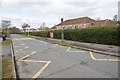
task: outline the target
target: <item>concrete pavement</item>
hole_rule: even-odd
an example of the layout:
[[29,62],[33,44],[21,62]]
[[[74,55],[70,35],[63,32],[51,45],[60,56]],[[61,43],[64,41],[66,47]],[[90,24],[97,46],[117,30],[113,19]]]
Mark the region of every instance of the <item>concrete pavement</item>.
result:
[[[11,57],[11,45],[0,45],[0,59],[12,58]],[[2,40],[0,37],[0,42],[1,44]]]
[[[75,44],[75,46],[86,48],[98,50],[103,51],[114,53],[119,54],[120,55],[119,51],[118,53],[120,46],[107,45],[103,44],[87,43],[83,42],[72,41],[68,40],[63,40],[66,42],[76,43]],[[60,39],[46,38],[49,40],[56,41],[63,41]]]
[[[120,46],[110,45],[101,44],[91,43],[80,42],[76,41],[64,40],[64,42],[68,42],[73,43],[75,44],[72,46],[74,48],[86,50],[91,51],[98,53],[109,55],[113,56],[117,56],[120,57],[120,55],[119,50]],[[38,37],[36,39],[45,41],[49,42],[58,41],[63,41],[61,39],[47,38],[40,37],[36,36],[33,37]]]
[[110,55],[104,55],[87,51],[81,50],[59,45],[46,42],[43,41],[30,38],[19,35],[14,34],[12,35],[11,36],[13,41],[15,56],[19,78],[118,78],[118,57],[108,56]]

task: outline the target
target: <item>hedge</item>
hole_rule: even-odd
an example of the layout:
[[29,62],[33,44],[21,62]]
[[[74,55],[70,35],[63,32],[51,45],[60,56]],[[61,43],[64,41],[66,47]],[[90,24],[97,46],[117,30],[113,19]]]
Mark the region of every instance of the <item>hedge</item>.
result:
[[[104,27],[91,27],[87,28],[75,29],[65,29],[64,31],[63,29],[64,35],[64,39],[69,40],[77,41],[81,42],[96,43],[101,44],[116,45],[120,45],[119,42],[120,41],[119,37],[118,37],[120,33],[119,34],[120,30],[120,26],[108,26]],[[39,31],[41,32],[30,32],[31,35],[45,37],[50,37],[50,32],[50,31]],[[59,39],[61,39],[62,32],[62,30],[56,30],[52,31],[51,32],[53,32],[54,36],[54,38]]]

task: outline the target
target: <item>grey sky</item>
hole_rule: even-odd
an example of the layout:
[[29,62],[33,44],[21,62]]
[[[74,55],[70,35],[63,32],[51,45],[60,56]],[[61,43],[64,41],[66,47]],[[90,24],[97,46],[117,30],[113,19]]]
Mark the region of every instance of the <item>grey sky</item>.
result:
[[65,20],[73,18],[76,18],[83,17],[87,16],[94,19],[100,17],[102,19],[112,19],[114,15],[116,15],[118,12],[118,1],[120,0],[1,0],[1,5],[2,3],[1,9],[2,19],[4,19],[11,20],[14,27],[15,26],[21,28],[21,26],[23,23],[27,23],[27,19],[29,19],[29,24],[34,28],[39,28],[43,22],[45,22],[47,27],[51,27],[59,23],[61,18],[65,18],[63,19]]

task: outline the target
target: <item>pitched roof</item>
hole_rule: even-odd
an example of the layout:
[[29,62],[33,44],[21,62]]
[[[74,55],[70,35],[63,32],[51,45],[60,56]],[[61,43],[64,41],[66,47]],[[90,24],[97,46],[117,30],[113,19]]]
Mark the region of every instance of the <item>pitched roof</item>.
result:
[[117,25],[117,23],[116,23],[111,20],[98,20],[100,21],[95,21],[95,26],[98,25],[96,26],[100,25],[98,26],[110,25]]
[[52,29],[56,29],[56,25],[51,28]]
[[81,17],[83,18],[79,18],[66,20],[64,22],[57,25],[56,26],[64,25],[68,25],[81,24],[93,22],[94,22],[96,21],[88,17]]

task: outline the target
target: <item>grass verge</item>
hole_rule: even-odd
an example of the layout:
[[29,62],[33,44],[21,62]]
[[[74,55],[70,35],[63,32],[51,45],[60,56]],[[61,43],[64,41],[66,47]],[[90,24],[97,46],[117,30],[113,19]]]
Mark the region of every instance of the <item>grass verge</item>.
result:
[[11,38],[11,35],[9,34],[7,34],[7,38]]
[[1,42],[0,45],[10,45],[11,43],[11,39],[6,39],[6,40]]
[[[7,58],[9,59],[3,59],[2,62],[2,78],[13,78],[13,71],[12,62],[12,58]],[[0,60],[0,62],[1,62],[1,61]]]
[[34,39],[38,37],[32,36],[30,36],[22,34],[22,36],[23,36],[31,38],[35,38]]
[[67,42],[61,41],[52,41],[55,43],[68,45],[74,45],[74,43]]

